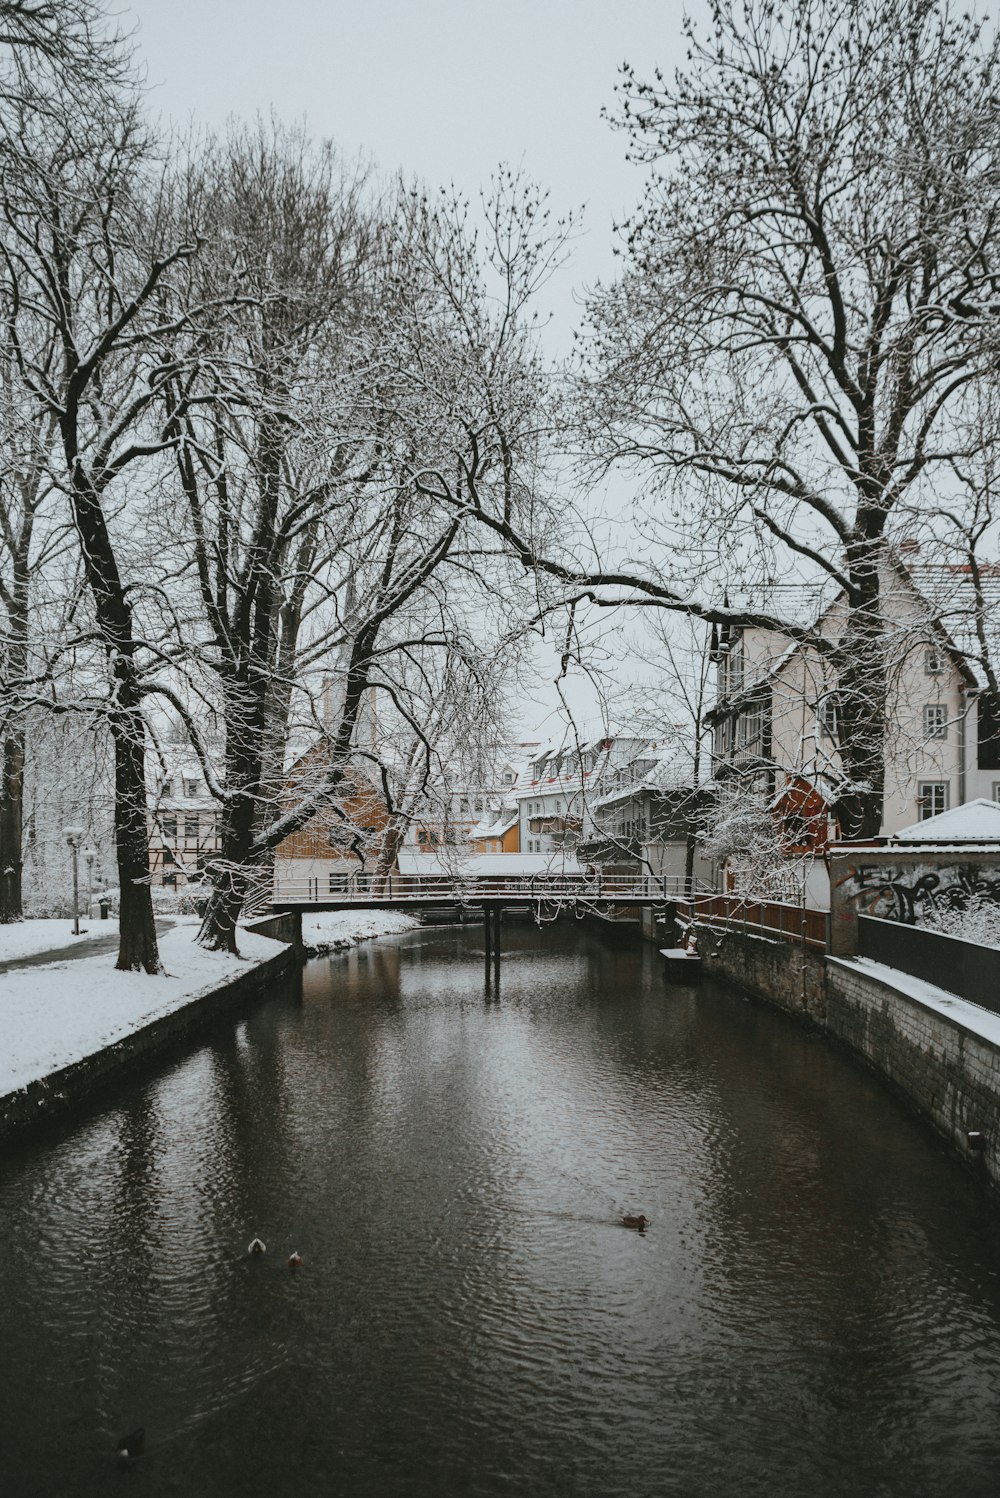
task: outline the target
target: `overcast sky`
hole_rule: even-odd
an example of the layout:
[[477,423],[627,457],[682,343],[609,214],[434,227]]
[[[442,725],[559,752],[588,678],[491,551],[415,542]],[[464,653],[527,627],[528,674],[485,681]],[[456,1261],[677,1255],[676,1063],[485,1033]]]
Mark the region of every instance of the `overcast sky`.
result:
[[316,135],[330,138],[350,157],[360,152],[388,173],[401,168],[435,186],[449,182],[474,195],[500,161],[518,164],[549,191],[556,213],[587,204],[583,234],[575,243],[572,264],[552,288],[546,308],[555,314],[547,342],[554,354],[566,352],[575,316],[574,289],[614,274],[611,225],[636,204],[642,174],[625,161],[626,141],[601,118],[602,106],[613,106],[618,67],[627,58],[644,75],[671,70],[682,59],[681,20],[686,7],[674,0],[359,0],[132,0],[138,48],[148,73],[151,106],[170,119],[221,125],[231,113],[247,117],[272,109],[286,121],[306,119]]
[[[626,140],[601,117],[602,107],[613,108],[618,69],[627,58],[645,78],[658,66],[668,76],[683,59],[682,18],[686,9],[703,10],[699,0],[507,0],[246,0],[134,0],[122,14],[136,17],[135,41],[150,86],[150,108],[167,120],[221,126],[231,114],[246,118],[272,110],[285,121],[305,120],[317,136],[331,138],[346,156],[362,155],[387,174],[402,168],[433,186],[451,183],[473,197],[501,161],[519,165],[548,191],[555,214],[586,205],[582,233],[574,242],[571,263],[548,286],[539,309],[553,314],[544,339],[553,358],[567,354],[582,287],[615,276],[612,227],[641,197],[642,172],[625,161]],[[539,706],[524,705],[524,731],[559,732],[558,725],[545,717],[556,695],[540,681]],[[580,682],[568,692],[574,711],[594,723],[593,694]],[[544,649],[539,655],[540,677],[555,673]]]

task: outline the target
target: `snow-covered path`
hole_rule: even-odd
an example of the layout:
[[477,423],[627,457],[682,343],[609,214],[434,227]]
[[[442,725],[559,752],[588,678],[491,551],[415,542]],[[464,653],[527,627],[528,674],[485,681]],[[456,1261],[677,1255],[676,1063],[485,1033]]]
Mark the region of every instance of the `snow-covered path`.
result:
[[0,965],[28,956],[78,945],[83,947],[103,938],[117,940],[117,921],[84,920],[81,916],[81,931],[79,936],[73,935],[73,922],[69,919],[35,919],[0,925]]

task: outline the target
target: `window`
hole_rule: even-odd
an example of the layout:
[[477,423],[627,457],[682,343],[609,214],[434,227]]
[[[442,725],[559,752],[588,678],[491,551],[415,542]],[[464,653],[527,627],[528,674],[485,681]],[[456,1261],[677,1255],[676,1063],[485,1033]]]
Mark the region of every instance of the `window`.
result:
[[925,737],[932,739],[947,739],[947,709],[945,704],[938,703],[926,705],[923,710],[924,731]]
[[162,883],[164,887],[176,887],[177,881],[177,877],[175,873],[167,873],[163,875]]
[[184,820],[184,835],[186,839],[192,839],[197,840],[199,832],[199,820],[197,815],[187,815]]
[[918,783],[918,820],[924,820],[937,815],[948,809],[948,781],[926,781]]
[[943,654],[940,648],[936,646],[930,646],[925,653],[924,667],[926,674],[937,675],[943,673],[945,664]]
[[175,816],[164,816],[161,823],[163,838],[176,838],[177,834],[177,820]]
[[824,738],[839,741],[841,724],[841,710],[839,700],[836,694],[829,694],[819,701],[817,712],[820,735]]
[[173,852],[169,849],[164,849],[163,855],[164,865],[173,865],[176,861]]
[[197,778],[191,777],[184,777],[183,783],[184,787],[184,795],[187,797],[194,797],[198,795],[199,783]]
[[729,687],[730,693],[742,689],[744,678],[744,667],[745,659],[743,638],[740,634],[735,640],[730,650],[728,664]]
[[992,792],[993,800],[1000,803],[1000,782],[993,782]]
[[328,893],[333,894],[345,892],[348,888],[348,875],[339,873],[330,873],[328,876]]
[[977,701],[977,768],[982,769],[1000,769],[1000,702],[990,693],[985,691],[979,694]]
[[161,795],[164,797],[169,798],[173,795],[172,784],[172,780],[167,779],[163,782]]
[[748,708],[737,720],[736,728],[737,746],[743,749],[762,752],[762,744],[764,721],[763,705],[758,703]]

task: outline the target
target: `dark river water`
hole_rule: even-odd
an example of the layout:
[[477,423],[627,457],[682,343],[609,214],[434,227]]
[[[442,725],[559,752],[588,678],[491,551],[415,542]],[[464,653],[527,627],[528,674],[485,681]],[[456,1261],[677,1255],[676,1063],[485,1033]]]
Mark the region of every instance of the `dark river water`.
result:
[[[0,1495],[24,1495],[420,1495],[657,1495],[822,1498],[826,1495],[994,1495],[1000,1492],[1000,1208],[866,1072],[787,1018],[723,989],[669,989],[654,949],[610,943],[575,926],[506,928],[500,999],[484,1003],[481,931],[426,930],[309,964],[301,992],[274,996],[188,1054],[117,1092],[59,1132],[6,1152],[0,1173]],[[139,1425],[147,1432],[138,1457],[119,1462],[116,1439]],[[644,1237],[619,1225],[621,1213],[643,1213],[652,1221]],[[263,1259],[245,1255],[254,1233],[268,1244]]]

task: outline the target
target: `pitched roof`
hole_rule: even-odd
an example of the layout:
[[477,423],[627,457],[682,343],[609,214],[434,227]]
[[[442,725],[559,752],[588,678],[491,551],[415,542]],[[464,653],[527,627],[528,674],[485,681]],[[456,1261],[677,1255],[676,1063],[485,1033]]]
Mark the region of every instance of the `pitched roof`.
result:
[[901,841],[911,843],[1000,842],[1000,804],[987,798],[978,798],[911,825],[893,834],[891,841]]

